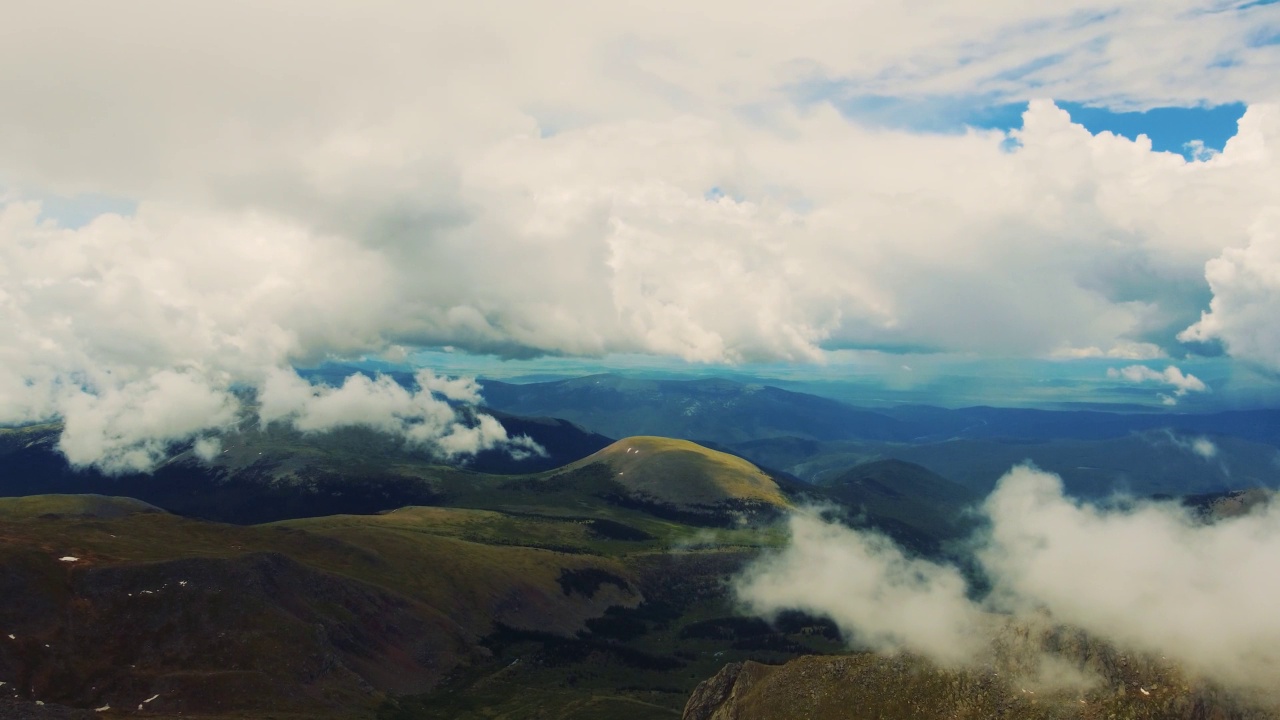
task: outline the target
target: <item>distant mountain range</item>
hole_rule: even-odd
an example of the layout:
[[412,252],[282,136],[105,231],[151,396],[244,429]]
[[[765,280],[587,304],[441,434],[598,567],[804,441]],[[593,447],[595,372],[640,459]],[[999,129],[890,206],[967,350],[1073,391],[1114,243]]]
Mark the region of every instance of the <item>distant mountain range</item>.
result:
[[489,379],[482,382],[484,399],[488,407],[520,415],[561,417],[607,436],[657,435],[728,444],[782,436],[824,441],[857,439],[920,443],[959,439],[985,439],[1038,441],[1064,439],[1097,440],[1123,437],[1132,433],[1167,428],[1186,434],[1229,436],[1280,447],[1280,410],[1252,410],[1197,414],[1115,412],[977,407],[953,409],[919,405],[874,409],[861,408],[824,397],[762,385],[715,378],[683,380],[647,379],[606,374],[518,385]]
[[1098,412],[1093,410],[1037,410],[979,407],[956,409],[914,406],[868,410],[813,395],[720,379],[658,380],[598,375],[580,378],[517,385],[485,380],[484,393],[489,406],[513,413],[562,417],[606,435],[656,434],[699,441],[808,482],[821,482],[860,463],[891,458],[916,463],[983,496],[1013,466],[1027,461],[1062,476],[1069,491],[1080,496],[1106,496],[1118,491],[1141,495],[1181,495],[1280,485],[1280,410],[1258,410],[1204,414]]
[[785,435],[824,440],[855,438],[898,439],[912,433],[908,425],[884,414],[862,409],[833,400],[762,385],[752,385],[718,379],[674,380],[639,379],[607,374],[549,382],[519,385],[490,380],[483,381],[483,397],[488,407],[521,415],[561,417],[609,436],[653,435],[725,443]]
[[1067,492],[1078,497],[1099,498],[1119,493],[1141,496],[1176,496],[1280,485],[1280,448],[1227,436],[1190,435],[1162,428],[1098,440],[1063,439],[1041,440],[957,439],[938,442],[896,443],[857,440],[822,442],[792,438],[772,438],[731,445],[723,448],[811,483],[824,484],[856,464],[885,459],[895,459],[918,464],[983,497],[992,490],[997,480],[1015,466],[1026,462],[1062,477]]

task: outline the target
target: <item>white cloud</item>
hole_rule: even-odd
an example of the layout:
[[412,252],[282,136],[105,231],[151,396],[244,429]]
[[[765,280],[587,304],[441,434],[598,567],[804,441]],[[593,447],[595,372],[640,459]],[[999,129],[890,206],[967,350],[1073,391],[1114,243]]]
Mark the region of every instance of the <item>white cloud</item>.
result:
[[1158,359],[1166,356],[1165,352],[1157,345],[1153,343],[1129,341],[1122,341],[1105,351],[1095,346],[1083,348],[1063,348],[1050,353],[1053,358],[1074,359],[1097,358],[1109,358],[1131,360],[1147,360]]
[[94,390],[67,388],[59,394],[57,405],[66,422],[58,446],[73,466],[95,465],[109,473],[148,471],[168,456],[172,445],[194,439],[207,432],[219,432],[236,421],[238,403],[234,397],[197,374],[161,371],[148,378]]
[[1057,620],[1073,624],[1129,647],[1169,655],[1187,667],[1224,682],[1270,689],[1280,657],[1280,622],[1268,608],[1280,585],[1274,562],[1280,549],[1280,509],[1274,508],[1208,525],[1200,524],[1174,503],[1144,504],[1125,512],[1077,504],[1064,497],[1058,477],[1021,467],[1005,477],[985,508],[992,521],[991,538],[981,557],[1005,594],[1021,603],[1047,606]]
[[1213,459],[1218,453],[1218,449],[1215,443],[1205,437],[1197,437],[1191,441],[1191,449],[1193,453],[1206,460]]
[[470,421],[445,400],[475,402],[479,399],[474,381],[439,377],[427,370],[419,371],[415,377],[418,389],[409,391],[385,374],[372,379],[360,374],[351,375],[338,387],[311,384],[291,370],[276,370],[267,377],[259,394],[259,418],[262,424],[285,422],[303,432],[321,432],[343,427],[366,427],[401,437],[412,446],[425,447],[449,459],[495,448],[505,448],[522,458],[532,454],[545,455],[545,451],[527,436],[509,437],[504,427],[492,417],[480,414]]
[[885,536],[852,530],[820,519],[816,514],[796,513],[789,521],[791,540],[786,549],[754,564],[739,578],[735,590],[753,612],[769,616],[789,608],[829,615],[847,635],[870,647],[883,650],[907,649],[924,653],[946,663],[969,662],[982,647],[978,630],[981,612],[965,598],[966,582],[955,568],[907,556]]
[[201,460],[207,463],[211,463],[221,452],[222,446],[220,438],[214,437],[201,437],[195,441],[192,448],[192,452]]
[[1275,321],[1280,315],[1280,208],[1263,216],[1251,227],[1249,244],[1244,247],[1225,248],[1220,256],[1209,261],[1206,266],[1206,275],[1214,294],[1209,311],[1196,323],[1179,336],[1185,340],[1220,340],[1233,356],[1257,362],[1272,370],[1280,370],[1280,324]]
[[[832,349],[906,347],[988,355],[1154,357],[1172,350],[1174,334],[1222,341],[1233,354],[1270,364],[1280,353],[1260,326],[1278,301],[1266,289],[1266,223],[1280,179],[1274,81],[1280,46],[1249,47],[1250,35],[1275,20],[1277,5],[1219,12],[1210,3],[984,3],[958,20],[949,5],[790,3],[649,3],[623,8],[566,0],[532,9],[505,3],[283,2],[251,7],[234,3],[127,1],[122,5],[56,0],[13,11],[0,53],[0,193],[0,422],[19,422],[69,413],[59,388],[86,385],[109,392],[168,373],[196,373],[213,389],[261,385],[275,369],[319,359],[437,345],[504,355],[654,353],[701,361],[820,360]],[[1020,131],[929,135],[858,125],[826,102],[797,101],[816,87],[841,94],[990,97],[993,102],[1051,96],[1123,106],[1244,100],[1251,103],[1237,135],[1221,153],[1194,163],[1106,133],[1094,137],[1048,101],[1032,101]],[[138,201],[134,216],[106,215],[69,229],[42,219],[35,198],[84,195]],[[1197,324],[1210,285],[1215,305]]]
[[1146,383],[1159,383],[1173,388],[1173,395],[1159,393],[1164,405],[1175,405],[1178,398],[1193,392],[1200,393],[1209,391],[1208,386],[1197,377],[1189,373],[1184,374],[1177,366],[1167,366],[1164,371],[1158,371],[1143,365],[1132,365],[1121,369],[1111,368],[1107,370],[1107,377],[1115,379],[1122,379],[1128,382],[1137,384]]
[[[947,662],[981,659],[981,647],[999,631],[987,611],[1013,612],[1014,620],[1031,619],[1046,611],[1051,621],[1072,625],[1131,650],[1165,655],[1195,673],[1237,688],[1271,691],[1280,661],[1280,625],[1270,601],[1280,588],[1275,558],[1280,557],[1280,505],[1205,525],[1175,503],[1140,503],[1121,510],[1078,503],[1064,496],[1058,477],[1021,466],[1004,476],[981,510],[990,523],[989,531],[975,537],[974,549],[994,588],[984,603],[969,600],[955,569],[906,557],[883,538],[801,516],[792,520],[792,541],[786,549],[748,569],[737,583],[738,592],[756,609],[768,611],[791,607],[828,615],[846,628],[886,649],[911,649]],[[897,608],[910,608],[911,618],[930,618],[921,628],[906,628]]]

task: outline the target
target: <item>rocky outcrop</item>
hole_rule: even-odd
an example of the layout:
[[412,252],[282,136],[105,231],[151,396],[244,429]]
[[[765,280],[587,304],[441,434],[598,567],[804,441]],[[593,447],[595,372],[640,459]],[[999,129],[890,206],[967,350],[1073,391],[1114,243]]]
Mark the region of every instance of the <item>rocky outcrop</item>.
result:
[[1186,680],[1174,667],[1160,667],[1118,654],[1110,655],[1103,665],[1114,662],[1115,674],[1088,677],[1071,669],[1104,669],[1090,657],[1089,663],[1075,664],[1060,656],[1051,673],[1035,677],[1004,665],[957,669],[941,668],[921,658],[903,655],[891,657],[867,653],[854,655],[801,657],[776,667],[751,662],[730,664],[695,689],[684,709],[683,720],[833,720],[851,718],[876,718],[880,720],[1048,720],[1120,718],[1131,720],[1277,720],[1277,710],[1245,703],[1214,687]]
[[743,708],[749,705],[751,691],[778,670],[780,666],[772,666],[750,661],[728,664],[716,675],[696,687],[683,712],[682,720],[739,720]]

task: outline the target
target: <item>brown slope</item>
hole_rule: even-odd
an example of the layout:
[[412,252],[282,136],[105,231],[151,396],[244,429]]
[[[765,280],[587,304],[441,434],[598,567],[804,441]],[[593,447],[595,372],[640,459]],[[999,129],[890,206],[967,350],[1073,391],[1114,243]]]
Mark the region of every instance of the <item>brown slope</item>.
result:
[[[132,707],[157,694],[147,711],[222,714],[299,713],[307,717],[367,717],[385,694],[424,692],[452,669],[484,652],[476,643],[499,623],[571,635],[610,605],[634,606],[641,599],[617,567],[604,559],[521,547],[492,547],[405,529],[360,528],[358,517],[342,523],[341,531],[229,526],[149,513],[106,519],[48,515],[0,522],[0,691],[6,696],[83,707]],[[568,587],[561,580],[576,573],[596,581],[594,588]]]
[[637,436],[620,440],[586,458],[566,467],[565,472],[594,465],[608,467],[612,480],[634,497],[683,508],[710,507],[734,503],[752,503],[780,509],[788,506],[788,501],[776,482],[756,466],[741,458],[706,448],[690,441],[650,436]]

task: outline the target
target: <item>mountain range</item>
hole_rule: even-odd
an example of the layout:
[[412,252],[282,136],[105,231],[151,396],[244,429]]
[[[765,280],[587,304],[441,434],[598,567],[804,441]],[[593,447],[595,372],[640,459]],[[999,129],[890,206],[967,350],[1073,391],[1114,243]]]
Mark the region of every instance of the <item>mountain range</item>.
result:
[[[1009,625],[989,667],[955,669],[916,656],[875,653],[826,618],[793,611],[755,617],[736,596],[731,579],[755,560],[785,548],[791,511],[805,507],[889,538],[911,557],[965,564],[961,542],[979,527],[972,512],[1002,473],[1023,460],[1060,471],[1069,491],[1083,498],[1117,492],[1178,497],[1209,523],[1267,506],[1279,466],[1264,422],[1244,435],[1197,434],[1198,416],[999,412],[988,409],[893,408],[873,411],[814,396],[729,381],[650,381],[601,376],[521,386],[485,383],[485,401],[510,434],[530,435],[546,454],[518,460],[492,451],[453,466],[388,436],[355,426],[316,434],[243,421],[210,462],[183,448],[154,472],[113,475],[69,466],[58,450],[59,425],[0,429],[0,693],[0,718],[169,717],[250,720],[301,718],[687,718],[691,720],[846,717],[853,706],[874,717],[1050,718],[1079,717],[1270,718],[1274,715],[1155,658],[1127,653],[1071,627]],[[1033,690],[1018,680],[1042,652],[1095,679],[1088,689]]]

